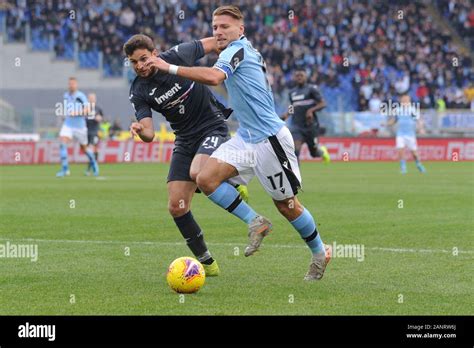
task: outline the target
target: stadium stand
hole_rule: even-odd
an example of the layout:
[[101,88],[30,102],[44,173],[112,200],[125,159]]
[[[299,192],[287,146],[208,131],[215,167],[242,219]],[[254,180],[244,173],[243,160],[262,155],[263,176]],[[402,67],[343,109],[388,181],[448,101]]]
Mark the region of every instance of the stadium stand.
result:
[[[469,108],[471,100],[467,100],[469,83],[474,77],[471,57],[460,53],[448,32],[428,15],[426,4],[409,1],[296,1],[285,3],[273,0],[257,1],[241,0],[237,2],[246,17],[246,34],[265,57],[275,96],[278,112],[283,113],[287,104],[287,92],[291,84],[291,75],[294,68],[303,66],[311,75],[311,81],[319,85],[328,105],[325,111],[364,111],[379,100],[395,99],[397,94],[408,91],[414,101],[420,102],[422,108],[436,108],[441,99],[448,107]],[[80,68],[95,69],[102,67],[104,77],[123,77],[124,58],[121,50],[123,42],[132,35],[139,32],[153,36],[159,49],[164,50],[177,43],[211,35],[212,9],[220,5],[216,0],[203,1],[191,0],[175,1],[63,0],[53,1],[9,0],[4,14],[8,41],[20,41],[30,34],[32,50],[53,50],[57,59],[77,59]],[[437,0],[437,7],[443,16],[472,46],[474,14],[467,1]],[[216,57],[212,56],[202,60],[201,64],[211,65]],[[128,79],[133,78],[133,74],[128,73]]]
[[474,49],[474,8],[471,0],[437,0],[437,4],[442,14],[451,24],[458,32],[467,42],[470,46],[471,50]]

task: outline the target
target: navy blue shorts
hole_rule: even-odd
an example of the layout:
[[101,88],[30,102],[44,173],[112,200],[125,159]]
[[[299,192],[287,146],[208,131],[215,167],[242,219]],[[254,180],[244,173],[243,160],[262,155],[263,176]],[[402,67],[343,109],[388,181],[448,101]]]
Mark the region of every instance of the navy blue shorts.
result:
[[315,143],[315,139],[317,139],[319,132],[318,128],[313,126],[309,126],[304,128],[302,127],[294,126],[289,128],[294,140],[297,141],[297,140],[308,144],[308,147],[314,147]]
[[215,128],[206,132],[201,136],[193,139],[176,137],[175,146],[173,150],[170,167],[167,179],[167,182],[174,181],[192,181],[190,174],[190,166],[196,154],[205,154],[210,155],[223,143],[230,139],[228,129],[226,123],[216,128]]
[[98,145],[99,141],[99,138],[98,133],[88,133],[87,140],[88,138],[88,145]]

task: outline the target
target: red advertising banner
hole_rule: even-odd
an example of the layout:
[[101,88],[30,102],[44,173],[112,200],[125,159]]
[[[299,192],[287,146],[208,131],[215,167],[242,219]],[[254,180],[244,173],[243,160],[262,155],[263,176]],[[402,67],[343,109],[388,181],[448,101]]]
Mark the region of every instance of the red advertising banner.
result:
[[[321,138],[320,142],[327,147],[332,159],[336,161],[397,161],[397,151],[395,147],[395,139],[371,138]],[[99,162],[104,163],[148,162],[157,163],[170,162],[174,142],[155,142],[149,143],[129,141],[104,141],[99,144]],[[59,163],[59,142],[55,141],[22,142],[9,141],[0,143],[0,164],[34,164]],[[422,160],[437,161],[474,161],[474,139],[456,138],[428,139],[418,139],[418,152]],[[68,145],[69,162],[83,163],[87,162],[87,157],[82,153],[78,143]],[[305,145],[301,151],[300,159],[313,161],[320,160],[311,158],[308,150]]]
[[[331,156],[331,160],[340,161],[396,161],[398,151],[395,147],[395,138],[321,138],[320,143],[326,146]],[[452,138],[425,138],[423,139],[418,139],[418,153],[421,160],[428,161],[449,161],[453,160],[458,161],[474,160],[474,140],[463,138],[456,139]],[[301,159],[311,159],[306,147],[300,156]]]

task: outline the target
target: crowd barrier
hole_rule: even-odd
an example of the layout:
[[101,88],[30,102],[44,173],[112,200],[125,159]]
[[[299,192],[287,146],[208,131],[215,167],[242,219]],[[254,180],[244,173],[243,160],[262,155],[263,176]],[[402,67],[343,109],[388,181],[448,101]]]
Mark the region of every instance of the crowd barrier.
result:
[[[321,138],[320,142],[327,147],[332,159],[336,161],[392,161],[397,160],[397,152],[394,138]],[[145,162],[160,163],[169,162],[173,151],[173,142],[168,141],[147,143],[129,140],[131,141],[104,141],[99,144],[99,163],[124,163],[128,162],[139,163]],[[1,141],[0,146],[0,164],[36,164],[59,163],[59,142],[55,141]],[[421,160],[440,161],[474,161],[474,140],[467,138],[424,138],[418,140],[418,150]],[[87,158],[76,142],[68,146],[69,158],[70,162],[82,163],[87,162]],[[300,160],[315,161],[320,159],[312,159],[305,145],[301,151]]]

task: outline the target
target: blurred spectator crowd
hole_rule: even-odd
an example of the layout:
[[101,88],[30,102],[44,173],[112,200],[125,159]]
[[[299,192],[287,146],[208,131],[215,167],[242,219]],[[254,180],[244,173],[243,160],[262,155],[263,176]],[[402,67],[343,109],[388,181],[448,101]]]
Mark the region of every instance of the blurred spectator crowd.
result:
[[[469,108],[474,102],[474,65],[468,54],[462,54],[447,31],[433,19],[425,5],[414,1],[380,1],[374,0],[356,1],[302,0],[298,1],[256,0],[237,0],[232,3],[238,5],[244,14],[247,37],[265,58],[279,111],[286,107],[288,90],[292,85],[292,73],[295,67],[305,67],[310,77],[310,82],[318,84],[328,104],[327,111],[377,110],[381,102],[396,98],[402,93],[409,93],[415,102],[419,102],[422,108]],[[154,38],[160,52],[178,43],[212,35],[212,11],[222,3],[212,0],[138,0],[134,1],[114,0],[9,0],[6,11],[7,35],[10,40],[20,40],[24,36],[25,24],[29,22],[32,32],[32,39],[54,38],[53,48],[59,58],[72,56],[72,42],[77,41],[82,60],[92,59],[88,67],[96,67],[95,57],[102,51],[107,76],[122,76],[124,60],[121,45],[134,33],[146,33]],[[470,1],[437,0],[436,4],[441,14],[463,38],[472,44],[474,15]],[[217,57],[212,55],[201,60],[200,64],[211,66]]]
[[437,0],[437,4],[442,14],[446,19],[450,21],[452,25],[467,42],[470,45],[471,49],[474,49],[474,6],[472,0]]

